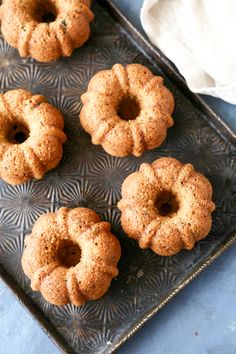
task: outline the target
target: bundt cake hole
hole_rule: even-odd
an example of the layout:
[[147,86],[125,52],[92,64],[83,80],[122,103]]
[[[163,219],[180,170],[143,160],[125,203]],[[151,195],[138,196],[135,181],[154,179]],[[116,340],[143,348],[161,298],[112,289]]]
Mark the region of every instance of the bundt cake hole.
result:
[[60,265],[65,267],[68,268],[75,266],[80,262],[81,256],[81,250],[79,246],[73,242],[69,240],[62,240],[56,252],[56,258],[60,264]]
[[163,191],[158,197],[155,202],[154,204],[156,209],[157,209],[159,215],[166,217],[170,217],[178,211],[179,207],[179,203],[176,196],[172,192],[168,191]]
[[54,22],[57,16],[52,12],[49,12],[45,13],[42,17],[42,21],[43,23],[47,23]]
[[50,23],[55,21],[58,15],[57,10],[54,4],[49,0],[45,0],[43,3],[40,1],[39,0],[35,10],[35,16],[37,21],[41,23]]
[[21,144],[25,142],[28,138],[30,134],[28,127],[26,125],[19,123],[15,123],[10,130],[8,135],[7,137],[10,142],[16,144]]
[[129,121],[130,120],[135,120],[138,116],[140,113],[140,105],[137,99],[133,96],[124,96],[119,103],[117,111],[118,116],[123,120]]

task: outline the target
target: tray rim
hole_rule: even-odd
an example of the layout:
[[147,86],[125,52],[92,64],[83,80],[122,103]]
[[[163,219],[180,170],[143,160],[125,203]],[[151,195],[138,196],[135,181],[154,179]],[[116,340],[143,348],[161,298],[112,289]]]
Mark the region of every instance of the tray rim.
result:
[[201,264],[199,268],[186,275],[180,284],[173,290],[168,293],[158,305],[144,315],[142,317],[137,323],[131,326],[128,333],[123,335],[120,339],[111,349],[106,352],[106,354],[110,354],[115,352],[118,349],[131,337],[150,319],[166,305],[183,289],[197,277],[201,273],[206,269],[219,257],[227,250],[232,246],[236,244],[236,230],[228,236],[233,235],[223,246],[223,248],[220,244],[207,260],[201,262]]
[[[144,47],[149,50],[152,56],[155,56],[160,66],[165,65],[165,72],[168,68],[168,73],[164,72],[173,82],[177,83],[178,88],[182,91],[187,98],[190,98],[193,105],[194,105],[207,116],[213,117],[213,122],[209,122],[212,128],[218,132],[221,136],[233,145],[236,145],[236,132],[215,112],[211,108],[199,95],[194,93],[189,90],[183,78],[170,60],[141,33],[135,27],[122,13],[117,6],[110,0],[97,0],[100,5],[106,9],[110,16],[123,26],[127,33],[133,37],[130,40],[138,39],[143,44],[136,44],[140,49]],[[4,269],[0,264],[0,278],[21,305],[30,315],[48,337],[62,353],[77,354],[75,350],[71,348],[64,338],[59,332],[56,327],[37,305],[33,303],[27,294]],[[199,264],[199,268],[194,270],[184,277],[180,284],[166,295],[159,304],[155,306],[138,321],[131,326],[128,333],[121,336],[119,340],[104,353],[109,354],[113,353],[119,348],[145,324],[150,319],[168,303],[184,288],[204,270],[208,267],[221,255],[229,248],[236,243],[236,230],[228,236],[228,240],[224,244],[220,244],[208,258]]]
[[73,354],[77,354],[69,345],[64,339],[64,338],[59,332],[55,326],[51,323],[50,319],[46,317],[43,312],[37,305],[32,302],[30,297],[27,294],[14,280],[11,275],[9,275],[3,268],[0,264],[0,279],[7,287],[10,292],[16,299],[24,309],[39,326],[42,330],[59,350],[63,353]]

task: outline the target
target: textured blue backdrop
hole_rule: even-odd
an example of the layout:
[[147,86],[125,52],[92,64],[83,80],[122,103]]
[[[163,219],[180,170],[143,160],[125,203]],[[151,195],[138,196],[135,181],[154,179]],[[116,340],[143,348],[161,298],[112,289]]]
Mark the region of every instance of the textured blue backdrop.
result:
[[[235,253],[236,247],[233,247],[227,252],[202,274],[157,315],[150,321],[128,342],[121,348],[120,353],[155,353],[162,354],[167,353],[200,354],[236,354],[236,309],[234,305],[236,290],[236,260]],[[4,285],[0,283],[0,354],[33,354],[40,353],[55,354],[59,352],[30,316],[23,309],[9,292]],[[236,130],[236,107],[214,98],[206,98],[207,102]],[[140,26],[138,15],[142,0],[131,1],[127,0],[114,0],[126,14],[134,22],[136,26]]]

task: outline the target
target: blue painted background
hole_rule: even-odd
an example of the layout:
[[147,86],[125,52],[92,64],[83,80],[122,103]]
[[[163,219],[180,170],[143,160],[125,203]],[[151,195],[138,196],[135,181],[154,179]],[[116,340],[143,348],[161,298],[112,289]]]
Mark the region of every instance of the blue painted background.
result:
[[[185,289],[169,304],[151,320],[132,338],[120,349],[119,354],[143,353],[156,354],[236,354],[236,307],[234,302],[236,297],[236,246],[234,246],[222,256]],[[22,308],[4,284],[0,283],[0,354],[55,354],[60,353],[57,349],[27,312]],[[230,105],[218,99],[204,96],[204,100],[236,130],[236,106]],[[143,0],[113,0],[120,8],[140,30],[139,11]]]

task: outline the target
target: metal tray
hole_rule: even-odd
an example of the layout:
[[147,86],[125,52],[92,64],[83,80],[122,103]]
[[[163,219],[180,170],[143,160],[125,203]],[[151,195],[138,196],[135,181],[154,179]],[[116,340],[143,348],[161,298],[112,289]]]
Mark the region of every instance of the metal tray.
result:
[[[0,275],[16,295],[21,303],[26,306],[47,333],[62,351],[69,353],[109,353],[115,350],[146,321],[166,304],[177,293],[236,240],[235,226],[236,218],[236,191],[235,136],[223,121],[197,96],[189,92],[183,80],[166,58],[135,30],[110,1],[103,0],[95,3],[93,7],[96,17],[92,27],[91,39],[81,48],[75,51],[72,57],[62,59],[50,64],[38,63],[30,59],[23,59],[18,56],[17,51],[10,47],[0,37],[0,84],[2,92],[15,88],[25,88],[34,92],[43,94],[64,113],[65,121],[65,130],[69,141],[65,144],[63,160],[57,168],[48,173],[42,181],[31,181],[23,185],[13,187],[0,180]],[[35,220],[43,213],[56,210],[62,206],[72,207],[79,206],[87,206],[98,212],[103,219],[112,223],[114,232],[120,240],[122,247],[122,257],[119,265],[120,273],[105,296],[97,301],[91,302],[79,308],[70,305],[59,307],[48,304],[39,294],[31,291],[28,279],[24,276],[21,266],[21,259],[25,234],[29,233]],[[142,162],[151,162],[161,156],[173,156],[184,162],[191,162],[212,181],[217,208],[214,213],[212,230],[208,237],[196,245],[192,251],[183,251],[173,257],[160,257],[148,250],[141,250],[134,241],[127,238],[120,225],[120,214],[115,205],[120,198],[120,186],[127,175],[138,169]],[[161,147],[146,153],[141,157],[114,158],[110,156],[99,146],[92,145],[89,137],[79,125],[79,112],[81,107],[80,96],[86,89],[88,81],[95,72],[110,67],[117,62],[126,63],[136,62],[145,64],[155,73],[164,76],[166,84],[174,94],[176,105],[174,116],[175,124],[168,132],[167,139]]]

